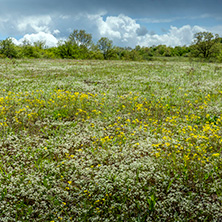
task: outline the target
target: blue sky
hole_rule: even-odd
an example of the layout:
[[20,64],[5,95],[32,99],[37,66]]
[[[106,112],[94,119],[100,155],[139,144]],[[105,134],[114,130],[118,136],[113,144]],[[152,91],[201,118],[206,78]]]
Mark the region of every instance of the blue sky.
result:
[[222,0],[188,0],[184,1],[174,0],[114,0],[110,1],[102,0],[38,0],[1,0],[0,15],[0,39],[4,39],[11,36],[16,44],[21,44],[25,38],[31,42],[38,41],[46,41],[47,46],[55,46],[59,40],[65,40],[74,29],[83,29],[87,32],[93,34],[93,39],[96,43],[102,37],[107,37],[113,41],[115,45],[135,47],[136,45],[149,46],[163,44],[171,46],[182,45],[188,45],[192,42],[193,36],[196,32],[204,31],[208,31],[222,35]]

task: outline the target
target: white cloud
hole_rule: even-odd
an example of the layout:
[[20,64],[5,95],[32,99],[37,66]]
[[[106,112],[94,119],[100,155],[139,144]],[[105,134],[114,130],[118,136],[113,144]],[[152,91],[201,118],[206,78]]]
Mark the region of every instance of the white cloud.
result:
[[209,28],[208,30],[215,34],[220,34],[218,35],[222,36],[222,25],[217,25],[219,26],[214,26]]
[[[152,34],[151,30],[149,30],[149,26],[145,27],[139,24],[139,20],[133,19],[122,14],[115,16],[105,16],[104,12],[102,13],[93,15],[84,13],[77,14],[71,18],[67,17],[65,20],[60,17],[41,16],[35,17],[34,16],[26,17],[14,22],[19,25],[17,27],[20,32],[24,37],[19,40],[13,40],[17,44],[21,44],[25,38],[32,43],[38,41],[45,41],[47,46],[56,46],[58,42],[59,38],[63,37],[63,39],[68,38],[68,35],[75,29],[85,29],[87,33],[91,33],[96,43],[101,37],[107,37],[113,41],[114,45],[119,46],[128,46],[133,48],[137,45],[144,46],[148,46],[164,44],[168,46],[187,45],[191,44],[194,34],[201,31],[210,31],[215,33],[222,34],[222,26],[217,26],[209,28],[205,28],[198,26],[193,26],[187,25],[180,27],[171,26],[169,30],[166,30],[165,34]],[[23,35],[28,32],[30,34]],[[1,26],[1,19],[0,21],[0,28]]]
[[136,45],[147,46],[158,45],[163,44],[169,46],[188,45],[192,42],[194,34],[201,31],[205,31],[207,30],[199,26],[195,26],[191,27],[190,25],[186,25],[179,28],[177,27],[171,26],[169,30],[165,34],[161,35],[155,34],[151,34],[148,30],[144,30],[144,34],[142,35],[140,34],[140,30],[143,30],[144,27],[137,23],[136,20],[124,15],[114,16],[108,16],[105,20],[102,15],[95,15],[93,16],[88,16],[90,20],[96,24],[100,36],[104,36],[109,38],[113,40],[114,44],[120,46],[126,46],[135,47]]
[[187,45],[191,44],[193,39],[193,35],[198,32],[205,31],[207,31],[201,27],[197,26],[192,27],[188,25],[186,25],[179,28],[172,26],[171,27],[167,34],[160,35],[154,34],[156,35],[152,35],[148,34],[142,37],[139,37],[139,45],[144,46],[161,45],[159,44],[170,46],[180,46]]
[[104,20],[102,15],[93,15],[95,16],[89,15],[88,17],[90,20],[96,24],[98,31],[100,37],[107,37],[113,40],[114,44],[121,45],[124,43],[127,45],[131,46],[135,44],[137,42],[135,42],[137,35],[137,30],[141,28],[139,24],[136,23],[136,21],[129,17],[121,14],[118,16],[109,16]]
[[44,41],[46,45],[46,46],[51,47],[57,46],[58,40],[59,39],[56,39],[53,35],[49,33],[40,32],[36,34],[27,34],[22,38],[18,40],[17,40],[13,38],[13,42],[17,45],[18,45],[22,44],[24,40],[26,40],[30,42],[32,45],[35,42],[40,41]]
[[53,31],[53,34],[57,35],[60,34],[60,31],[57,29]]
[[46,15],[47,16],[32,16],[24,17],[18,20],[17,23],[17,27],[18,31],[23,32],[31,31],[40,32],[49,32],[49,24],[50,24],[52,20],[50,16]]

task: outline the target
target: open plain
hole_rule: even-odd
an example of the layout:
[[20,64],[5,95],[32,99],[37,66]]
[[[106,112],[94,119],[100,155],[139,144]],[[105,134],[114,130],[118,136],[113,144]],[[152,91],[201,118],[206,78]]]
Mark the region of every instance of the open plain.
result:
[[37,60],[9,60],[1,59],[0,64],[0,221],[147,221],[222,221],[222,215],[222,95],[222,65],[210,63],[169,61],[132,62],[120,61]]

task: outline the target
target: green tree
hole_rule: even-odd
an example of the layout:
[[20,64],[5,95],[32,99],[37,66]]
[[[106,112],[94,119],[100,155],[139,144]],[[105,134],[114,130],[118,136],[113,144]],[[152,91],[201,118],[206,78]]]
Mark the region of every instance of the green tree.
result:
[[75,30],[69,35],[68,39],[62,44],[59,44],[59,52],[62,58],[66,58],[83,59],[87,59],[91,56],[89,52],[93,44],[92,40],[92,36],[91,34],[87,34],[85,30]]
[[104,59],[110,59],[112,56],[113,44],[112,40],[110,40],[106,37],[102,37],[97,43],[97,45],[99,49],[102,53],[104,57]]
[[85,30],[74,30],[69,36],[68,41],[70,41],[72,45],[77,45],[81,47],[88,48],[92,45],[92,36],[91,34],[87,34]]
[[167,56],[167,57],[171,56],[171,49],[165,45],[159,45],[155,47],[155,56]]
[[173,53],[173,56],[186,56],[189,52],[189,48],[185,46],[175,46],[173,50],[172,49]]
[[22,57],[31,58],[40,58],[40,55],[37,49],[26,39],[23,41],[22,50]]
[[219,36],[220,35],[216,34],[215,35],[210,32],[199,32],[194,35],[194,41],[192,47],[193,45],[193,54],[196,56],[201,56],[205,58],[208,58],[216,54],[217,54],[218,48],[217,49],[217,44],[219,41]]
[[75,44],[73,45],[71,41],[68,40],[68,41],[63,42],[59,42],[58,47],[58,53],[61,58],[72,59],[79,59],[79,47]]
[[1,54],[6,57],[11,58],[15,58],[17,55],[17,51],[15,45],[12,40],[11,38],[7,38],[7,39],[0,41],[0,54]]
[[52,47],[48,48],[45,48],[44,50],[44,54],[41,56],[44,58],[50,58],[54,59],[57,58],[61,58],[58,51],[58,47]]
[[34,42],[35,49],[36,48],[40,50],[44,49],[46,44],[46,42],[44,41],[36,41],[38,42]]
[[139,51],[139,53],[143,60],[151,60],[151,58],[154,54],[153,48],[151,47],[144,47],[136,46],[135,49],[138,53]]
[[103,60],[104,59],[103,55],[99,49],[97,45],[93,44],[92,45],[88,53],[89,59]]

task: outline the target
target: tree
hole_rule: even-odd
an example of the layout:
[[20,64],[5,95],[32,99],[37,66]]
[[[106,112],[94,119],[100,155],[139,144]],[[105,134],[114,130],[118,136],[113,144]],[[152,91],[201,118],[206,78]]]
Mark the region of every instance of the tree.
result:
[[15,45],[12,40],[11,38],[7,38],[7,39],[0,41],[0,54],[4,55],[4,56],[9,58],[13,58],[17,56],[17,53]]
[[79,47],[75,44],[73,45],[71,41],[66,41],[64,42],[60,41],[58,45],[58,53],[61,58],[72,59],[79,59]]
[[88,48],[92,45],[92,36],[91,34],[87,34],[85,30],[74,30],[69,36],[68,41],[70,41],[72,45],[77,45],[81,47]]
[[62,57],[69,58],[82,59],[86,59],[90,57],[89,52],[89,51],[92,47],[93,44],[92,39],[92,35],[85,32],[85,30],[74,30],[69,36],[69,37],[65,42],[64,44],[59,46],[59,51],[63,54]]
[[93,44],[92,45],[88,53],[89,59],[92,59],[103,60],[104,58],[103,54],[102,54],[97,45]]
[[111,53],[113,48],[113,44],[112,40],[107,39],[109,38],[103,37],[97,42],[97,45],[100,51],[103,53],[104,59],[109,59],[111,57]]
[[189,48],[185,46],[175,46],[173,50],[172,49],[173,53],[173,56],[186,56],[189,52]]
[[194,55],[199,56],[203,56],[204,58],[208,58],[210,57],[217,52],[217,48],[216,46],[219,41],[219,36],[220,35],[216,34],[215,35],[210,32],[199,32],[194,35],[194,41],[193,45],[194,51]]
[[33,46],[29,40],[25,39],[24,39],[22,47],[22,56],[28,58],[39,58],[40,56],[38,52],[36,50],[34,46]]
[[36,41],[38,42],[34,42],[34,44],[35,48],[40,49],[40,50],[45,48],[46,42],[47,41]]

